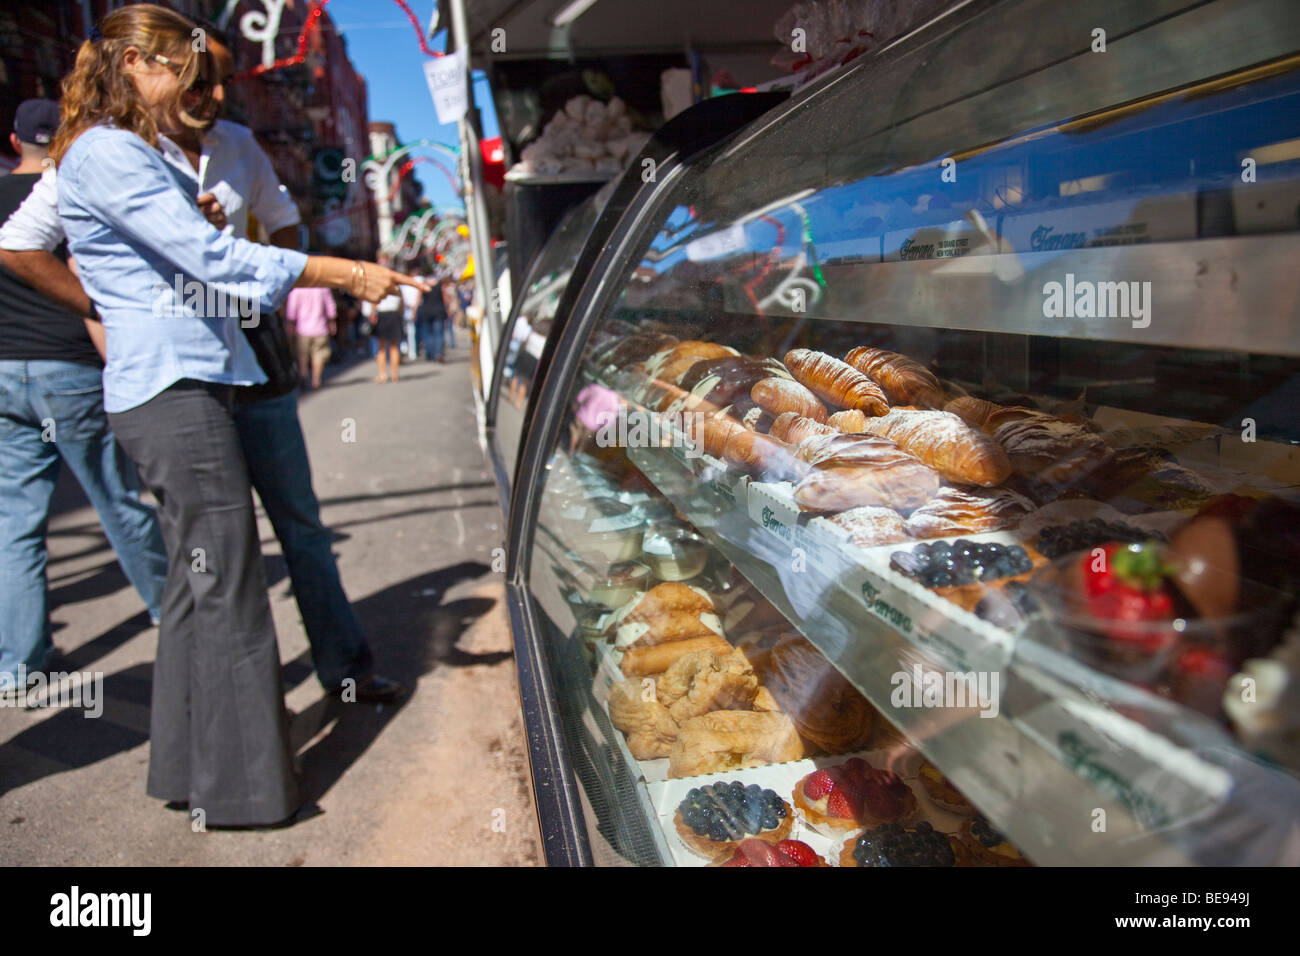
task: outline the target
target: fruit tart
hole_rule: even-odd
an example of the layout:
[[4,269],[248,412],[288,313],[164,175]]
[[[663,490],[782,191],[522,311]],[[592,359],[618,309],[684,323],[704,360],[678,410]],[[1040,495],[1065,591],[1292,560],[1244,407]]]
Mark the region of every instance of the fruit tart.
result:
[[841,852],[840,867],[946,867],[971,865],[970,850],[960,839],[937,830],[928,822],[922,821],[910,826],[891,822],[870,828],[846,840]]
[[832,833],[907,819],[916,811],[918,804],[915,796],[905,782],[894,772],[872,768],[863,758],[853,758],[840,765],[815,771],[797,782],[793,794],[793,802],[810,826],[820,831]]
[[919,776],[923,787],[931,802],[942,809],[953,813],[968,814],[973,813],[973,808],[939,770],[927,761],[920,767]]
[[774,791],[738,781],[692,788],[678,807],[674,817],[675,827],[684,844],[694,852],[711,860],[725,854],[743,840],[752,838],[774,844],[788,838],[793,825],[793,813],[789,805]]
[[959,835],[954,842],[960,842],[968,852],[972,860],[972,865],[1007,867],[1025,867],[1031,865],[1029,861],[1021,855],[1020,851],[998,831],[994,829],[987,819],[977,813],[964,823]]
[[715,867],[825,867],[830,865],[806,843],[796,840],[786,839],[773,844],[761,839],[744,839],[738,844],[730,857],[720,858],[708,865]]

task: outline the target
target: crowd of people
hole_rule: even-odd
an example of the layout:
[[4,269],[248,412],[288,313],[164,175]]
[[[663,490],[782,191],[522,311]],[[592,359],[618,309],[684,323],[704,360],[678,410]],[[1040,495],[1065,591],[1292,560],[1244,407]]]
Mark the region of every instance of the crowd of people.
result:
[[[62,462],[72,470],[97,512],[124,572],[159,629],[153,677],[147,793],[171,805],[202,809],[209,827],[281,826],[299,809],[276,643],[251,494],[255,489],[283,550],[318,678],[325,690],[346,700],[392,702],[405,690],[374,672],[370,644],[343,588],[316,496],[297,408],[298,387],[319,387],[331,350],[354,348],[356,325],[368,318],[374,326],[381,380],[397,381],[401,335],[414,329],[406,353],[441,360],[450,317],[464,307],[451,285],[403,275],[386,262],[354,261],[299,252],[299,212],[249,129],[219,118],[234,61],[218,31],[161,6],[141,3],[108,13],[81,45],[58,104],[42,99],[21,104],[10,140],[22,163],[0,181],[0,467],[0,583],[0,683],[49,668],[53,656],[46,575],[46,532],[54,487]],[[249,239],[250,216],[270,242]],[[141,498],[142,488],[152,493],[157,511]]]

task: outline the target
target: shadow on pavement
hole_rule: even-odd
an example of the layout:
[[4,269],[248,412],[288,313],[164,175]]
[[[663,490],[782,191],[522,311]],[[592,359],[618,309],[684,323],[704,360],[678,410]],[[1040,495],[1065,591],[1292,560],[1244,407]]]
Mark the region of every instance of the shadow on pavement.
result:
[[[102,713],[98,718],[88,719],[83,709],[65,708],[11,738],[0,750],[0,794],[54,774],[87,766],[140,746],[148,740],[148,726],[137,726],[150,705],[152,665],[141,664],[103,678]],[[70,669],[57,662],[51,669],[57,671]]]
[[[370,746],[405,703],[420,677],[444,665],[456,667],[496,664],[513,656],[511,652],[468,653],[455,645],[471,624],[497,604],[492,598],[468,597],[444,602],[445,594],[459,583],[475,580],[491,572],[488,564],[466,561],[402,581],[353,603],[374,652],[377,672],[406,684],[409,695],[394,708],[342,702],[334,696],[327,696],[292,719],[291,736],[296,751],[328,727],[328,733],[302,753],[300,781],[305,802],[318,801]],[[312,677],[309,655],[305,653],[284,666],[285,685]]]

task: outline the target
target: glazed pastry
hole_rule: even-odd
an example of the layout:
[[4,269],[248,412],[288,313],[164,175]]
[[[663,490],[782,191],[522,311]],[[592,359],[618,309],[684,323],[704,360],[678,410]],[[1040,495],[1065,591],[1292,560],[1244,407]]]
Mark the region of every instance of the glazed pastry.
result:
[[943,403],[943,389],[935,375],[919,363],[901,354],[879,348],[859,347],[849,352],[845,359],[846,363],[879,383],[891,405],[907,405],[925,408],[940,408]]
[[972,427],[991,435],[997,425],[990,426],[991,420],[997,415],[996,424],[1003,424],[1008,421],[1040,414],[1032,409],[1020,407],[1009,407],[967,395],[953,399],[943,406],[944,410],[956,415]]
[[1036,507],[1029,499],[1008,488],[983,489],[948,486],[910,515],[905,524],[906,532],[913,537],[923,539],[971,533],[994,531],[1016,527],[1024,515]]
[[938,474],[891,441],[871,436],[838,435],[833,437],[810,439],[800,446],[799,453],[813,468],[795,487],[794,498],[804,510],[839,512],[862,506],[881,506],[901,510],[915,508],[934,496],[940,485]]
[[1084,426],[1049,415],[1039,413],[1031,417],[1017,418],[996,426],[991,434],[1004,449],[1015,473],[1047,484],[1060,485],[1081,479],[1107,462],[1113,453],[1103,440]]
[[[679,365],[689,359],[696,361],[739,355],[734,349],[714,343],[688,339],[654,354],[645,361],[647,374],[676,382],[674,378],[664,375],[662,371],[671,365]],[[683,374],[694,362],[685,363],[677,374]]]
[[677,724],[713,710],[749,710],[758,691],[758,681],[751,666],[740,651],[723,654],[701,651],[682,656],[659,677],[656,692],[659,702],[666,707]]
[[724,639],[716,635],[711,635],[644,647],[632,647],[624,652],[620,666],[625,677],[639,677],[663,673],[682,656],[697,651],[708,651],[721,654],[730,653],[731,647]]
[[798,781],[793,792],[793,803],[810,825],[818,830],[836,832],[905,820],[916,812],[918,805],[916,798],[906,783],[894,772],[872,768],[863,758],[854,758],[837,766],[817,770]]
[[797,840],[785,839],[773,844],[757,837],[740,841],[730,857],[718,859],[708,865],[716,867],[826,867],[830,865],[807,844]]
[[883,391],[874,381],[853,367],[827,354],[807,349],[796,349],[785,354],[784,363],[796,380],[807,387],[819,398],[840,408],[862,410],[866,415],[876,416],[885,414],[890,409]]
[[723,448],[723,459],[745,471],[772,481],[795,479],[807,469],[796,460],[790,447],[784,442],[771,436],[749,431],[742,426],[738,430],[730,433]]
[[799,760],[804,756],[805,749],[793,723],[784,714],[748,711],[714,711],[685,721],[669,755],[669,776],[673,778],[709,773],[740,770],[748,767]]
[[746,430],[740,421],[725,412],[710,414],[706,413],[702,419],[690,419],[687,424],[687,432],[693,442],[706,453],[716,459],[721,459],[727,442],[734,432]]
[[764,379],[754,384],[751,390],[750,395],[753,401],[775,416],[788,412],[794,412],[803,417],[809,418],[819,423],[826,423],[828,416],[826,408],[808,388],[796,381],[789,379],[773,377]]
[[611,723],[625,734],[628,749],[637,760],[646,760],[667,757],[679,733],[678,725],[662,702],[652,695],[645,695],[641,679],[626,679],[611,686],[608,704]]
[[855,434],[865,432],[867,417],[861,410],[851,409],[834,413],[828,418],[828,423],[841,433]]
[[829,521],[848,532],[850,542],[859,547],[868,548],[905,541],[910,539],[902,517],[894,509],[876,506],[861,506],[827,517]]
[[944,810],[955,813],[968,814],[973,812],[973,808],[939,770],[927,761],[922,764],[919,775],[923,787],[932,803]]
[[1022,867],[1032,865],[1021,854],[1019,850],[1000,833],[993,828],[987,819],[977,813],[964,823],[959,838],[970,854],[975,865],[1007,867]]
[[620,369],[630,365],[643,362],[656,353],[676,345],[677,341],[673,336],[661,333],[640,333],[617,340],[609,346],[596,353],[592,363],[598,367]]
[[814,747],[830,753],[839,753],[860,749],[871,736],[874,708],[810,642],[798,635],[787,638],[773,648],[767,663],[765,682],[785,713],[793,720],[800,736]]
[[945,867],[971,865],[970,853],[961,839],[936,830],[930,823],[923,821],[910,826],[893,823],[872,827],[846,841],[841,852],[840,867],[914,866]]
[[893,409],[886,415],[868,420],[867,431],[894,441],[911,455],[935,469],[946,479],[952,482],[990,487],[1002,483],[1011,474],[1011,464],[998,442],[972,428],[955,415],[944,411]]
[[774,360],[758,360],[742,356],[728,356],[712,359],[702,360],[693,365],[681,378],[679,383],[682,388],[700,395],[708,405],[717,408],[726,406],[743,397],[748,397],[754,384],[763,379],[775,376],[788,377],[788,372]]
[[692,788],[673,814],[675,827],[684,844],[694,852],[711,860],[730,853],[741,840],[756,839],[776,844],[788,837],[793,825],[793,813],[790,807],[775,791],[739,781],[733,781]]
[[769,434],[794,446],[798,446],[811,436],[831,436],[839,433],[831,424],[821,423],[792,411],[780,414],[773,422]]

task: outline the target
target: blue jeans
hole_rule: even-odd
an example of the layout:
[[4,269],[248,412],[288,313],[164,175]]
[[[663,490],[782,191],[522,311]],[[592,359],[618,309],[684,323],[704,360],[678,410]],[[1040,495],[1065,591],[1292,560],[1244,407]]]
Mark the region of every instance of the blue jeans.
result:
[[312,486],[309,459],[297,412],[297,393],[293,392],[279,397],[234,406],[234,420],[251,479],[280,543],[309,642],[318,679],[327,690],[337,690],[345,679],[366,677],[372,664],[371,653],[355,613],[343,589],[332,549],[332,534],[320,521],[319,503]]
[[428,326],[428,334],[425,341],[427,357],[431,360],[437,360],[444,354],[445,346],[445,329],[448,324],[447,318],[432,318],[427,320]]
[[102,403],[102,378],[100,369],[71,362],[0,360],[0,496],[5,503],[0,509],[0,671],[13,675],[21,664],[31,671],[44,671],[53,652],[48,615],[46,534],[51,500],[62,461],[68,464],[96,511],[127,578],[141,595],[152,618],[158,620],[168,563],[155,510],[139,500],[139,476],[114,439]]

